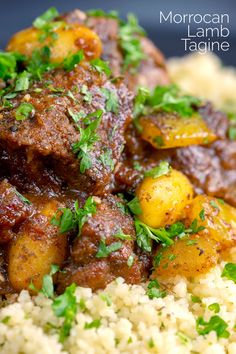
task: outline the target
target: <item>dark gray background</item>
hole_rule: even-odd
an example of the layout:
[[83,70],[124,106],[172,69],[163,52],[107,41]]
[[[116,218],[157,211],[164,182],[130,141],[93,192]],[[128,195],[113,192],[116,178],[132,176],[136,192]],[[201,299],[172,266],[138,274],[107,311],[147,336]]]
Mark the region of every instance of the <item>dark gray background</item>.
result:
[[0,0],[0,49],[4,48],[10,36],[15,32],[30,25],[32,20],[51,6],[55,6],[61,12],[69,11],[75,8],[79,8],[83,10],[94,8],[101,8],[105,10],[109,10],[113,9],[118,10],[123,18],[129,12],[135,13],[139,18],[141,24],[146,30],[148,34],[167,56],[180,56],[184,54],[184,45],[180,38],[185,36],[186,30],[186,25],[182,24],[160,24],[159,19],[159,14],[160,10],[166,13],[171,10],[175,13],[202,13],[228,13],[230,16],[230,35],[229,40],[231,47],[229,51],[219,53],[224,63],[236,66],[236,0],[137,0],[80,0],[59,0],[55,1],[51,0]]

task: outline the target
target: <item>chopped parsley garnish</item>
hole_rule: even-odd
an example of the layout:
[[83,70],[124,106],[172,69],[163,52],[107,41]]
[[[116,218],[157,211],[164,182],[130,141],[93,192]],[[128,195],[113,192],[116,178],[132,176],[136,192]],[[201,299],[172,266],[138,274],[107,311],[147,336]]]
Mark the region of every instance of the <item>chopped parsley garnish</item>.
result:
[[46,24],[47,24],[55,19],[59,14],[56,8],[55,7],[51,7],[45,12],[34,20],[33,25],[35,28],[40,29],[44,28]]
[[64,318],[64,320],[62,326],[60,330],[60,342],[64,342],[64,341],[69,334],[77,313],[78,307],[78,306],[75,294],[76,286],[74,283],[69,286],[68,286],[63,294],[54,299],[52,306],[53,311],[56,316],[60,318]]
[[129,268],[133,266],[134,262],[134,255],[130,255],[127,261],[127,264]]
[[40,291],[45,297],[52,298],[54,294],[54,291],[53,280],[52,276],[59,271],[59,266],[57,265],[51,265],[51,269],[49,274],[43,276],[42,288]]
[[112,236],[118,238],[122,240],[132,240],[132,237],[129,235],[123,233],[122,229],[120,229]]
[[69,115],[70,115],[74,122],[74,123],[78,124],[78,123],[81,119],[86,117],[86,115],[83,111],[77,112],[72,111],[69,107],[68,111]]
[[21,103],[18,108],[17,108],[15,113],[15,117],[17,121],[22,121],[28,118],[34,110],[34,106],[32,104],[24,102],[25,103]]
[[180,89],[175,85],[170,85],[168,86],[157,86],[149,98],[148,101],[149,104],[155,111],[160,110],[167,112],[174,112],[184,117],[190,117],[194,112],[193,106],[197,106],[200,104],[200,100],[194,96],[186,95],[180,95]]
[[106,301],[106,303],[109,308],[112,304],[112,300],[111,297],[107,294],[106,293],[102,293],[101,295],[100,293],[100,297],[105,303]]
[[33,51],[31,59],[28,62],[27,67],[27,71],[31,74],[32,78],[37,80],[41,80],[44,73],[53,69],[56,67],[56,64],[50,63],[51,50],[48,46],[44,46],[44,47],[40,49],[36,49]]
[[210,204],[214,209],[218,209],[219,211],[219,206],[217,204],[215,200],[211,200],[210,203]]
[[29,289],[34,291],[35,292],[43,294],[45,297],[49,298],[53,298],[54,296],[54,289],[53,280],[52,276],[59,271],[59,266],[57,265],[52,264],[51,267],[50,273],[43,276],[42,286],[41,290],[37,289],[33,283],[33,281],[32,280],[29,286]]
[[161,161],[159,165],[149,170],[144,173],[144,176],[147,177],[157,178],[161,176],[170,174],[171,170],[171,167],[168,162],[164,161]]
[[27,204],[29,205],[33,204],[31,202],[20,193],[15,189],[15,193],[21,200],[22,201]]
[[108,112],[112,112],[116,114],[117,114],[119,110],[119,106],[118,97],[116,93],[110,90],[105,88],[101,88],[101,90],[106,100],[106,111]]
[[128,68],[134,71],[138,68],[141,62],[145,57],[142,47],[141,42],[139,37],[145,34],[144,30],[139,26],[137,19],[132,13],[127,16],[127,22],[121,22],[119,30],[119,42],[123,52],[123,71],[127,70]]
[[139,215],[142,214],[142,210],[138,199],[137,197],[134,197],[131,201],[127,203],[127,206],[131,212],[135,215]]
[[15,92],[27,90],[29,87],[29,79],[30,75],[27,71],[23,71],[22,73],[18,75],[16,82],[15,88],[14,90]]
[[199,214],[200,219],[203,221],[205,220],[205,211],[206,210],[202,209]]
[[142,169],[142,167],[138,161],[134,161],[133,164],[133,168],[138,171],[141,171]]
[[211,331],[215,331],[217,335],[218,338],[228,338],[230,334],[229,333],[226,329],[228,328],[228,324],[220,317],[217,315],[215,315],[210,318],[209,322],[206,321],[201,317],[198,318],[196,324],[196,328],[199,335],[205,335],[211,332]]
[[11,318],[11,316],[6,316],[1,320],[0,321],[0,322],[4,324],[8,324]]
[[18,53],[12,52],[0,52],[0,79],[2,79],[5,81],[9,79],[15,79],[15,78],[17,75],[17,70],[18,64],[24,61],[25,59],[26,58],[22,55]]
[[104,239],[100,242],[97,253],[96,254],[96,258],[103,258],[108,257],[111,253],[116,251],[120,249],[122,247],[122,243],[121,242],[117,242],[113,243],[108,246],[106,244]]
[[96,213],[96,204],[92,196],[90,196],[86,201],[83,207],[84,208],[79,208],[77,200],[74,205],[74,210],[72,210],[68,208],[59,209],[56,213],[51,220],[51,224],[55,226],[58,226],[60,230],[60,233],[63,233],[68,232],[76,228],[78,229],[78,233],[79,235],[84,224],[88,219],[88,218]]
[[95,328],[96,329],[100,327],[101,325],[101,321],[100,319],[97,319],[93,320],[93,321],[89,323],[85,323],[84,328],[84,329],[88,330],[89,329]]
[[166,296],[166,292],[160,289],[160,285],[157,280],[151,280],[148,285],[146,294],[147,294],[150,299],[157,298],[164,298]]
[[115,166],[114,161],[112,157],[112,151],[111,149],[107,149],[100,155],[100,159],[102,163],[105,166],[103,167],[107,167],[112,171],[113,171]]
[[[204,229],[204,226],[197,226],[197,220],[195,219],[187,230],[182,222],[177,222],[166,228],[163,227],[155,229],[151,227],[137,219],[135,219],[135,225],[137,241],[138,246],[142,249],[147,252],[152,252],[152,242],[154,241],[158,243],[162,243],[164,247],[172,245],[174,242],[173,238],[177,237],[180,238],[186,237],[190,234],[194,234]],[[196,240],[187,240],[190,241],[195,241],[190,244],[196,244]],[[154,259],[155,263],[157,261]]]
[[91,67],[99,73],[101,74],[104,73],[109,77],[111,74],[111,70],[108,63],[98,58],[91,60],[90,63]]
[[228,114],[229,124],[228,135],[230,140],[236,140],[236,113],[231,112],[229,113]]
[[70,71],[74,69],[75,66],[81,62],[84,58],[84,54],[82,50],[79,50],[77,53],[73,54],[70,55],[65,58],[63,62],[63,67],[66,71]]
[[87,10],[87,15],[95,17],[101,17],[117,19],[120,18],[117,16],[119,16],[117,11],[111,10],[113,11],[105,12],[104,10],[100,9],[92,9],[88,11]]
[[80,91],[83,96],[83,101],[88,103],[89,105],[92,101],[92,94],[89,90],[87,86],[88,85],[82,85],[81,89]]
[[208,308],[211,312],[212,311],[216,313],[219,313],[220,311],[220,305],[217,303],[212,303],[212,304],[208,306]]
[[[80,134],[80,140],[72,145],[72,149],[75,154],[76,154],[78,159],[80,159],[80,172],[83,173],[88,169],[92,167],[92,160],[90,156],[90,151],[91,151],[93,147],[95,142],[98,141],[99,137],[98,136],[95,132],[101,120],[103,114],[103,110],[98,110],[91,115],[96,118],[93,121],[89,120],[86,128],[82,129],[79,125],[78,127]],[[87,118],[91,118],[88,115]],[[85,119],[83,122],[85,123]]]
[[143,112],[145,105],[145,104],[147,100],[150,95],[150,91],[146,88],[144,87],[140,87],[134,101],[133,117],[134,119],[140,116]]
[[192,295],[191,296],[191,301],[194,303],[202,303],[202,299],[201,301],[200,297]]
[[[139,130],[143,129],[139,125],[138,118],[143,115],[151,114],[155,112],[162,111],[170,113],[175,113],[182,117],[191,117],[194,113],[196,111],[196,107],[200,105],[201,101],[197,98],[193,96],[187,95],[181,95],[179,88],[173,84],[168,86],[158,86],[152,91],[142,88],[139,90],[135,100],[133,115],[134,119],[134,123],[137,129]],[[162,146],[164,142],[161,136],[157,136],[155,140],[158,146]]]
[[226,277],[227,279],[232,280],[235,284],[236,282],[236,264],[232,263],[227,263],[224,267],[222,274],[222,277]]

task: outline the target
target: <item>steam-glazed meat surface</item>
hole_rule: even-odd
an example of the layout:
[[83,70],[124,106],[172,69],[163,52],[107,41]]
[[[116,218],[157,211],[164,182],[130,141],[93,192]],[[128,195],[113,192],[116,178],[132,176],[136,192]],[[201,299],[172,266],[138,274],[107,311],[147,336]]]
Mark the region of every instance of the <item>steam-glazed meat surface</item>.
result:
[[79,10],[75,10],[63,16],[67,23],[79,23],[84,24],[96,32],[102,41],[103,49],[102,58],[109,62],[114,76],[119,76],[125,74],[126,82],[132,91],[136,91],[139,86],[145,86],[152,89],[157,85],[164,85],[169,83],[169,80],[165,65],[165,61],[163,55],[148,38],[144,37],[140,38],[144,58],[136,71],[133,72],[128,70],[124,73],[122,69],[124,59],[124,55],[120,46],[119,39],[119,21],[116,19],[98,16],[98,17],[90,16]]
[[[71,262],[65,269],[65,273],[59,274],[59,289],[74,282],[80,285],[89,287],[93,289],[103,288],[111,281],[117,277],[121,276],[129,283],[140,283],[145,273],[145,266],[139,261],[138,257],[135,253],[135,232],[133,220],[124,210],[124,205],[121,199],[111,195],[98,201],[96,213],[93,217],[89,218],[82,228],[81,233],[73,242],[71,254]],[[103,247],[117,247],[117,251],[106,253]]]
[[[70,73],[60,70],[45,76],[41,83],[37,83],[29,90],[23,94],[19,94],[12,102],[14,108],[10,110],[3,110],[0,122],[0,145],[9,157],[5,159],[2,152],[2,162],[11,171],[11,175],[21,173],[23,167],[21,161],[30,167],[25,169],[29,172],[31,183],[37,183],[44,168],[44,159],[58,177],[70,185],[89,192],[99,194],[109,190],[112,172],[120,158],[124,143],[124,131],[131,118],[131,104],[132,96],[123,83],[111,84],[106,78],[85,65],[79,67]],[[100,109],[104,112],[96,132],[97,136],[93,148],[89,153],[91,160],[91,167],[83,174],[79,174],[80,162],[72,150],[72,145],[81,139],[77,126],[72,117],[82,113],[83,117]],[[24,102],[32,104],[34,108],[29,119],[22,121],[16,121],[15,116],[17,108]],[[116,113],[106,111],[106,98],[102,90],[104,90],[113,96],[117,103]],[[103,162],[102,156],[110,156],[110,165]],[[82,92],[84,87],[89,93],[89,103]],[[86,125],[78,117],[78,124],[85,129]],[[40,89],[40,93],[35,92],[35,88]],[[12,165],[11,160],[16,159],[16,162]],[[28,173],[23,172],[23,176]]]

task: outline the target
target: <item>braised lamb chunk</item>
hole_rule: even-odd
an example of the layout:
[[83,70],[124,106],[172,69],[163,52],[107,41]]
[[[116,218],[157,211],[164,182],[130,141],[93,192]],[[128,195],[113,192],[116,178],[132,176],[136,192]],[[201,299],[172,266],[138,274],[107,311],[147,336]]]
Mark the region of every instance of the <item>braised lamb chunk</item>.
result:
[[119,36],[119,21],[116,19],[105,17],[97,17],[91,16],[79,10],[75,10],[69,13],[66,13],[63,17],[67,23],[77,23],[84,24],[97,33],[101,40],[103,45],[103,49],[102,58],[107,61],[108,61],[114,76],[119,76],[124,74],[129,88],[133,91],[136,91],[139,86],[144,86],[152,89],[157,85],[164,85],[169,83],[169,80],[165,65],[165,61],[163,55],[147,37],[139,37],[141,46],[143,53],[143,59],[137,69],[137,72],[132,72],[132,67],[124,73],[122,69],[124,61],[124,53],[121,48]]
[[69,265],[64,268],[65,272],[59,274],[59,289],[61,290],[66,286],[74,282],[81,286],[87,286],[93,289],[103,288],[111,281],[119,276],[123,277],[128,283],[139,283],[145,275],[145,272],[135,253],[135,232],[132,218],[123,212],[122,201],[118,198],[112,195],[102,199],[100,204],[97,204],[97,208],[96,212],[84,225],[79,236],[73,242],[71,254],[71,261]]
[[13,228],[19,225],[28,218],[32,211],[32,209],[28,202],[22,195],[18,193],[16,189],[5,180],[0,183],[0,243],[5,243],[9,241],[13,237],[14,233],[12,231]]
[[[6,109],[2,111],[3,117],[0,122],[0,146],[8,152],[9,158],[16,161],[15,167],[11,173],[17,174],[17,164],[19,168],[19,173],[22,175],[21,160],[26,161],[29,166],[24,176],[30,179],[30,183],[36,183],[44,168],[43,160],[48,159],[50,168],[58,178],[63,180],[69,185],[88,192],[99,194],[109,190],[113,170],[118,162],[125,142],[124,137],[124,132],[130,120],[132,96],[123,83],[119,82],[114,84],[107,80],[105,76],[98,73],[85,63],[69,73],[62,70],[57,70],[45,75],[41,82],[34,85],[24,94],[19,94],[12,102],[14,109]],[[23,103],[31,104],[33,108],[30,114],[26,119],[16,120],[17,111]],[[100,109],[100,119],[97,123],[97,127],[93,127],[89,135],[86,130],[93,120]],[[84,155],[78,159],[72,148],[79,141]],[[83,156],[87,167],[82,169],[80,163]],[[109,107],[107,101],[111,99],[113,106]],[[21,150],[21,154],[17,155],[17,150]],[[86,118],[88,114],[92,115]]]

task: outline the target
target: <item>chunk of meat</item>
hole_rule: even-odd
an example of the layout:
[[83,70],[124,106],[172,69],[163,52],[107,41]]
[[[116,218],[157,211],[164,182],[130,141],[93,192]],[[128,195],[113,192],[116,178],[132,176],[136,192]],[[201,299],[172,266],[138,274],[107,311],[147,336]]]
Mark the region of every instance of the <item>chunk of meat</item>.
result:
[[[44,160],[49,160],[48,164],[58,179],[64,181],[69,185],[90,193],[99,194],[109,191],[113,170],[120,158],[124,143],[124,132],[130,120],[131,112],[132,96],[122,82],[112,83],[106,79],[105,75],[101,75],[94,71],[87,63],[83,66],[79,66],[73,71],[68,73],[62,70],[58,70],[45,75],[41,82],[36,84],[27,91],[26,95],[20,94],[13,100],[13,109],[2,111],[3,117],[0,121],[0,145],[6,152],[9,157],[8,161],[15,160],[14,169],[9,162],[7,166],[11,174],[18,174],[17,165],[20,173],[32,183],[37,184],[40,176],[44,170]],[[104,111],[96,132],[97,136],[89,152],[91,166],[84,173],[80,173],[80,162],[72,151],[72,145],[82,138],[71,116],[84,112],[84,115],[92,113],[100,109]],[[22,121],[17,121],[14,116],[20,103],[25,102],[33,105],[34,109],[30,117]],[[112,95],[118,105],[116,113],[106,109],[107,101],[104,90]],[[22,158],[29,167],[24,173],[22,169]],[[88,123],[78,119],[78,124],[85,129]],[[91,98],[88,100],[83,92],[88,91]],[[35,92],[36,87],[43,90],[39,93]],[[105,155],[110,158],[107,164]],[[2,157],[3,164],[8,162]],[[55,93],[57,89],[64,91]],[[21,154],[16,153],[21,149]],[[52,174],[51,180],[55,179]]]
[[[133,221],[131,217],[123,212],[121,208],[121,200],[115,197],[110,195],[98,204],[96,214],[89,218],[82,228],[81,235],[76,238],[72,246],[71,257],[71,263],[64,268],[65,272],[59,274],[59,292],[74,281],[81,286],[87,286],[93,289],[103,288],[111,281],[120,276],[125,279],[127,283],[139,283],[145,275],[145,271],[144,267],[134,252],[135,231]],[[105,248],[120,242],[120,247],[116,250],[102,256],[98,258],[98,251],[104,241]]]
[[12,229],[20,224],[32,213],[32,209],[30,205],[24,201],[23,197],[17,192],[15,188],[6,181],[8,180],[3,180],[5,181],[0,182],[0,243],[5,243],[9,241],[13,236]]
[[[67,23],[77,23],[84,24],[97,33],[101,40],[103,45],[102,59],[108,61],[114,76],[119,76],[123,74],[122,67],[124,58],[119,43],[119,24],[118,20],[110,18],[89,16],[85,13],[79,10],[75,10],[69,13],[66,13],[63,17]],[[145,86],[152,89],[157,85],[164,85],[169,83],[169,80],[165,65],[165,61],[162,54],[148,38],[140,37],[141,46],[143,50],[145,58],[141,63],[136,73],[132,73],[128,69],[125,73],[126,82],[132,91],[136,91],[139,86]]]

